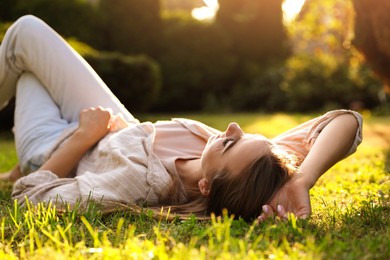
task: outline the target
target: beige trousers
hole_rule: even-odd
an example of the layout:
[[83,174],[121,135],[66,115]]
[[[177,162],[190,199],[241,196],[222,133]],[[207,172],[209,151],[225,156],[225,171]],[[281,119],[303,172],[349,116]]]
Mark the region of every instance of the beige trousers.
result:
[[40,19],[31,15],[27,15],[20,18],[8,29],[0,47],[0,109],[6,105],[10,98],[14,97],[17,87],[14,132],[17,151],[22,170],[29,167],[32,171],[42,163],[42,155],[56,140],[61,133],[68,128],[77,125],[80,111],[85,108],[100,106],[112,109],[114,114],[120,114],[129,124],[138,122],[113,94],[102,80],[80,55],[75,52],[58,34]]

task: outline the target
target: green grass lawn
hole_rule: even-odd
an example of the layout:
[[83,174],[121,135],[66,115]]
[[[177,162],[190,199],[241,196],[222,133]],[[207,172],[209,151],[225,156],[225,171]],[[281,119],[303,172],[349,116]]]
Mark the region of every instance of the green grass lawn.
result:
[[[101,214],[98,205],[93,205],[85,212],[70,210],[60,214],[51,205],[42,205],[20,208],[11,199],[12,184],[5,182],[0,183],[0,259],[50,259],[137,259],[311,259],[390,259],[390,123],[390,117],[372,117],[368,112],[364,117],[364,141],[355,154],[335,166],[322,177],[311,191],[313,214],[309,220],[297,220],[293,217],[284,222],[273,220],[260,224],[231,219],[227,216],[206,221],[201,221],[191,218],[185,220],[175,219],[171,221],[153,218],[149,211],[139,214],[135,214],[129,211]],[[258,114],[210,115],[179,115],[196,119],[223,130],[230,121],[236,121],[248,132],[261,132],[270,138],[306,120],[312,116],[279,114],[267,115]],[[11,133],[0,134],[0,173],[10,169],[17,162]],[[141,115],[141,119],[154,121],[166,117],[153,115]]]

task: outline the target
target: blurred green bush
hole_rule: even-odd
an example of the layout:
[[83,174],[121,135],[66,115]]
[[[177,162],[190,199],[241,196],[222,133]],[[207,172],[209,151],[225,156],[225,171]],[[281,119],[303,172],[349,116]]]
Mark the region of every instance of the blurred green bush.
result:
[[[161,12],[158,0],[101,0],[99,4],[92,5],[84,0],[1,0],[0,5],[0,19],[6,26],[0,26],[0,39],[9,23],[24,14],[30,13],[40,17],[67,39],[87,60],[113,91],[131,111],[149,112],[206,111],[309,111],[336,108],[377,108],[380,102],[378,97],[382,84],[368,68],[363,61],[357,61],[352,58],[341,61],[329,56],[319,56],[289,55],[288,40],[281,24],[280,1],[243,1],[231,0],[223,2],[215,23],[205,23],[194,20],[189,13],[177,12]],[[346,49],[346,56],[350,55]]]
[[200,110],[207,106],[206,95],[217,95],[224,96],[228,95],[230,86],[229,82],[236,76],[234,71],[237,64],[237,58],[229,52],[231,42],[227,36],[213,24],[206,23],[202,23],[182,14],[172,14],[163,18],[164,28],[163,48],[161,54],[158,58],[161,67],[163,78],[163,90],[160,102],[155,108],[155,110],[175,111],[182,110]]
[[159,64],[151,58],[145,55],[135,55],[131,56],[122,54],[117,52],[100,52],[88,45],[73,38],[67,39],[67,41],[79,54],[83,56],[107,85],[129,110],[133,112],[146,112],[159,101],[161,90],[161,73]]
[[9,22],[14,21],[23,15],[32,14],[42,19],[57,31],[57,32],[66,37],[74,37],[84,42],[91,44],[92,43],[95,48],[103,43],[101,41],[103,38],[99,36],[102,26],[102,19],[100,18],[99,9],[95,7],[91,7],[91,4],[84,0],[0,0],[0,21],[4,21]]
[[288,111],[306,111],[341,108],[351,108],[355,109],[372,108],[377,105],[378,99],[378,92],[382,88],[382,84],[372,73],[364,63],[354,63],[352,60],[350,63],[338,62],[334,57],[323,55],[317,57],[301,55],[295,55],[286,62],[284,69],[284,76],[280,86],[285,96],[286,104],[284,108]]
[[161,75],[159,65],[153,60],[145,55],[129,56],[117,53],[101,53],[93,55],[85,55],[84,57],[87,61],[96,71],[113,92],[131,112],[147,112],[159,99],[161,87]]

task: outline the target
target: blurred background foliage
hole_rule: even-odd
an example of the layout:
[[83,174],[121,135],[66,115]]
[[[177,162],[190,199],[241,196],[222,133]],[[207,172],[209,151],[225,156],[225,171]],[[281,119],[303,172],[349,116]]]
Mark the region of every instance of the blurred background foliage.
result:
[[[189,111],[223,112],[250,111],[272,112],[276,111],[307,112],[338,108],[367,109],[389,114],[390,46],[390,3],[386,0],[317,0],[295,1],[295,5],[303,4],[294,17],[287,19],[285,5],[292,0],[204,0],[1,0],[0,5],[1,36],[10,23],[25,14],[33,14],[44,20],[62,35],[87,59],[113,91],[132,112],[166,112]],[[206,19],[194,18],[195,10],[214,11],[215,15]]]

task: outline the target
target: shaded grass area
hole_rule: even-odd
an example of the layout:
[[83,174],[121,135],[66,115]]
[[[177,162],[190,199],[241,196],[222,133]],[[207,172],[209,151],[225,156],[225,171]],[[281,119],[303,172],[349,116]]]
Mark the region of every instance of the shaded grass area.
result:
[[[313,214],[310,220],[296,220],[292,215],[286,223],[270,219],[266,224],[248,223],[241,220],[233,220],[227,216],[206,221],[201,221],[191,218],[186,220],[176,219],[169,221],[153,218],[151,212],[147,210],[140,214],[124,211],[107,214],[101,214],[98,204],[93,204],[84,212],[73,209],[60,213],[50,205],[31,205],[27,208],[21,208],[10,199],[12,185],[6,182],[0,183],[0,258],[43,258],[47,257],[101,259],[108,258],[118,258],[165,259],[169,258],[186,259],[282,259],[390,259],[390,253],[390,199],[390,173],[389,169],[390,141],[390,117],[377,118],[365,113],[364,141],[355,154],[335,166],[322,177],[311,191]],[[267,136],[272,137],[312,117],[312,115],[297,115],[275,114],[271,115],[251,114],[243,114],[219,115],[182,115],[178,116],[197,119],[223,131],[230,121],[236,121],[248,132],[260,132]],[[11,134],[7,133],[0,136],[0,171],[9,170],[17,162]],[[140,115],[140,119],[153,121],[173,117],[170,115]]]

